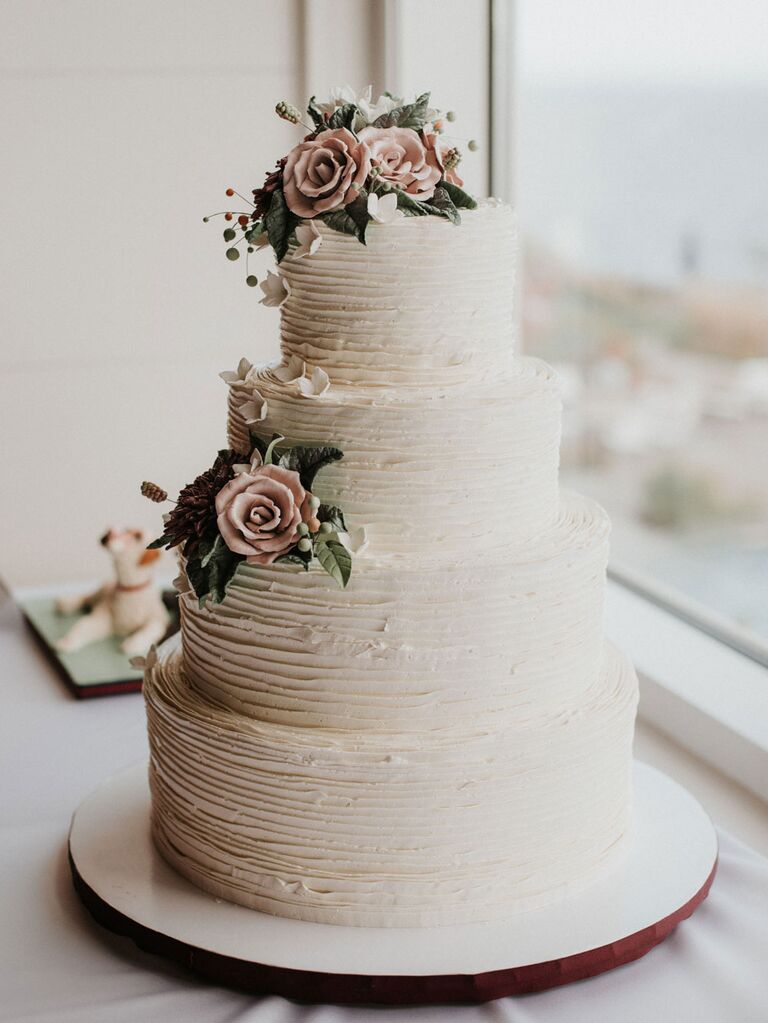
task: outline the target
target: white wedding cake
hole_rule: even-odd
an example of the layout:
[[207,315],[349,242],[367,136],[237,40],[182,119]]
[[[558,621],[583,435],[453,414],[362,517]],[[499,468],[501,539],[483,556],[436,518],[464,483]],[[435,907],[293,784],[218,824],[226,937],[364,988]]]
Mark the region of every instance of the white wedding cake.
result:
[[[214,466],[181,494],[158,543],[182,547],[181,641],[149,657],[145,681],[155,844],[170,865],[206,892],[263,912],[336,925],[418,927],[509,917],[520,909],[555,901],[590,882],[625,850],[631,832],[630,766],[636,700],[636,676],[624,657],[603,639],[602,612],[610,524],[596,503],[557,488],[561,402],[554,372],[539,360],[514,354],[513,327],[514,215],[508,206],[491,201],[476,204],[462,190],[450,151],[435,141],[440,117],[421,97],[414,104],[309,103],[315,129],[255,194],[254,209],[227,231],[255,250],[267,237],[278,255],[277,273],[261,284],[267,304],[281,304],[281,353],[278,362],[259,369],[244,360],[227,375],[229,447]],[[411,132],[423,151],[414,155],[395,133]],[[400,112],[422,104],[420,125]]]

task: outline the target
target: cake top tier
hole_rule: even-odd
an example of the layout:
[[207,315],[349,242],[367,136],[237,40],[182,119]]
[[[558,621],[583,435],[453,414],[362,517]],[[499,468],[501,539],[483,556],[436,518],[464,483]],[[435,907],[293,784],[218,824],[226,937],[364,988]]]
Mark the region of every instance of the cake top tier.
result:
[[[316,370],[321,381],[382,386],[446,385],[503,371],[511,359],[514,231],[511,209],[490,199],[479,203],[465,191],[458,170],[462,155],[449,133],[456,115],[431,107],[429,92],[409,102],[386,93],[373,102],[370,87],[360,96],[347,87],[333,90],[327,102],[308,101],[306,116],[288,102],[277,103],[276,113],[303,133],[249,199],[230,188],[226,192],[249,209],[223,212],[228,258],[235,263],[246,252],[246,283],[262,287],[264,304],[282,307],[281,346],[284,361],[310,376]],[[272,249],[278,268],[261,279],[251,272],[256,249]]]
[[512,357],[514,220],[510,206],[487,203],[463,212],[460,227],[436,217],[403,218],[389,225],[371,224],[363,248],[354,236],[338,233],[322,223],[317,226],[318,247],[310,257],[291,249],[278,268],[286,294],[281,310],[281,349],[285,361],[298,357],[311,367],[321,367],[333,382],[407,387],[461,383],[507,370]]

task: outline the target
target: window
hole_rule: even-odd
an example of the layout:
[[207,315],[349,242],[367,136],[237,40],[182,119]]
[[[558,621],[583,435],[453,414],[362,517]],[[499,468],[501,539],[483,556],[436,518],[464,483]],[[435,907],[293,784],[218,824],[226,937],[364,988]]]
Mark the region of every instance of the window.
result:
[[564,386],[563,481],[603,502],[613,517],[613,558],[618,570],[644,577],[704,606],[750,635],[756,646],[768,651],[768,65],[768,9],[763,0],[737,0],[726,6],[706,0],[546,0],[518,0],[513,37],[516,49],[517,192],[522,243],[521,326],[525,351],[545,358],[559,370]]

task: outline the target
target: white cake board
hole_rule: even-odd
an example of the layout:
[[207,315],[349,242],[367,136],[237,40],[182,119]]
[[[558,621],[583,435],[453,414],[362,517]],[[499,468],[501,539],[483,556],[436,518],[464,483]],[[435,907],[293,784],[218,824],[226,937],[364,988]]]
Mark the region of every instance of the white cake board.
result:
[[713,825],[703,809],[685,789],[647,764],[634,764],[634,834],[629,854],[587,889],[544,908],[513,913],[507,921],[423,929],[347,927],[300,922],[267,915],[213,898],[175,873],[156,852],[148,830],[150,805],[146,764],[139,765],[106,781],[75,811],[68,841],[75,888],[93,916],[111,930],[131,936],[139,946],[184,964],[218,982],[256,992],[271,992],[309,1001],[388,1003],[478,1001],[550,987],[599,973],[640,957],[666,937],[706,896],[717,866],[717,839]]

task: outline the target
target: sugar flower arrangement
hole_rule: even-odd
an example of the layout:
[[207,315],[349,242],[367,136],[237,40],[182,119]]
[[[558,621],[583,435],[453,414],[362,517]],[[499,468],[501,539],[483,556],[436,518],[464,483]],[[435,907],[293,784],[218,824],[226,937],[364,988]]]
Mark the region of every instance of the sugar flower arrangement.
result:
[[[287,561],[309,570],[313,558],[343,588],[349,581],[352,564],[350,540],[341,508],[321,502],[312,492],[315,475],[322,467],[343,457],[342,452],[334,447],[287,446],[279,435],[268,440],[251,433],[252,448],[248,456],[233,450],[221,450],[211,467],[182,489],[172,511],[165,516],[164,532],[149,548],[180,548],[185,560],[186,575],[202,606],[206,599],[219,603],[240,564],[263,565]],[[158,504],[168,500],[167,492],[154,483],[143,482],[141,493]]]
[[[364,245],[369,223],[389,224],[403,217],[435,215],[458,225],[462,208],[474,208],[477,202],[465,192],[457,169],[462,155],[457,147],[443,143],[445,123],[455,120],[451,110],[444,114],[430,107],[430,93],[424,93],[408,104],[387,92],[372,103],[370,86],[360,97],[346,87],[333,90],[328,102],[318,103],[314,96],[308,102],[306,123],[297,107],[283,101],[276,105],[277,116],[308,131],[306,135],[267,175],[262,186],[253,190],[253,202],[229,187],[227,197],[237,196],[250,208],[246,211],[225,211],[205,217],[222,216],[230,222],[224,233],[227,257],[233,261],[240,259],[242,244],[247,255],[269,243],[279,264],[292,247],[296,256],[313,255],[322,241],[315,222],[322,221],[330,229],[356,236]],[[246,269],[246,281],[251,287],[260,282]],[[476,142],[469,140],[468,149],[476,149]]]

